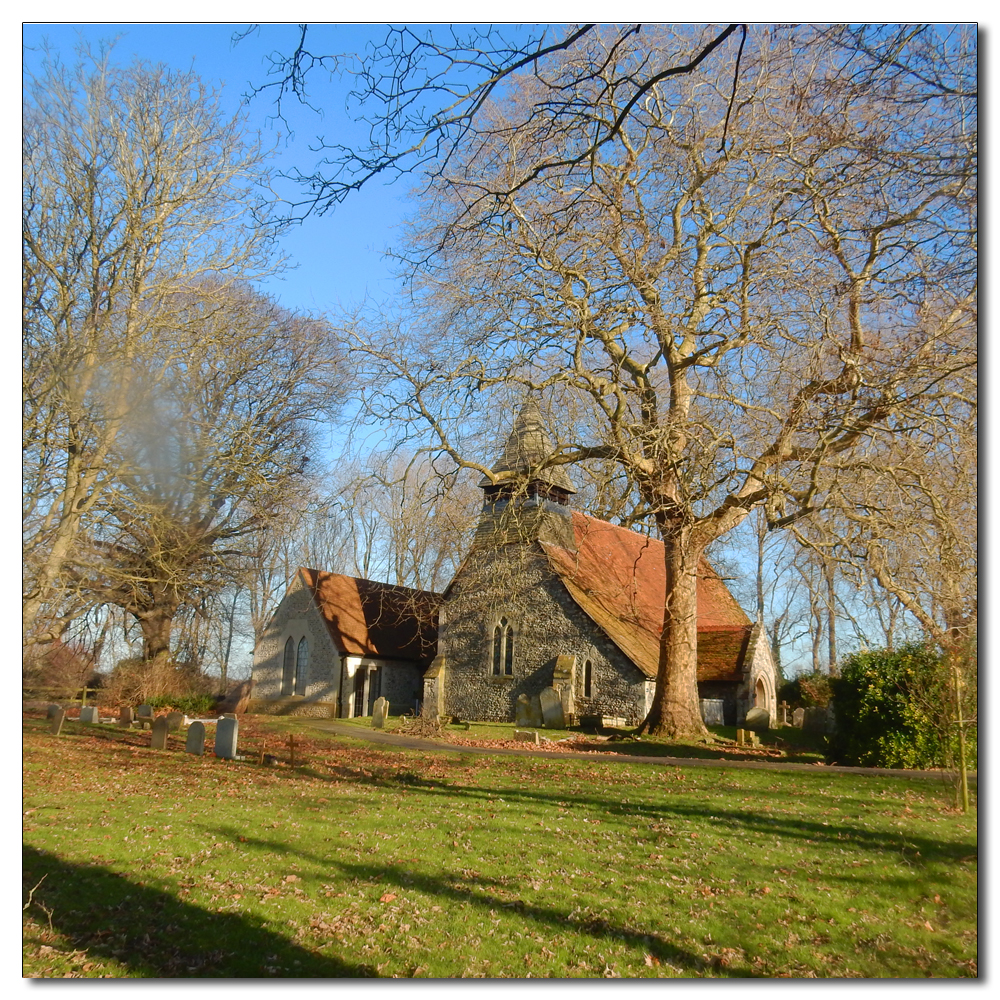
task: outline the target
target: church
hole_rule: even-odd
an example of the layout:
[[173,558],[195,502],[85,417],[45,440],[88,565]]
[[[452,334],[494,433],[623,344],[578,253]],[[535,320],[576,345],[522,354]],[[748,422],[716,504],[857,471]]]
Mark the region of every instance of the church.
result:
[[[503,451],[491,469],[499,481],[482,477],[483,508],[465,559],[442,595],[305,568],[300,569],[255,648],[251,711],[344,718],[370,715],[375,699],[384,695],[392,713],[421,712],[478,721],[514,721],[519,697],[537,698],[545,687],[557,690],[565,716],[572,721],[600,715],[638,725],[652,704],[666,585],[662,542],[573,510],[574,484],[563,466],[543,467],[553,448],[536,402],[528,400],[518,416]],[[765,709],[774,723],[776,672],[764,631],[750,620],[705,558],[698,575],[698,684],[704,720],[738,726],[752,707]]]

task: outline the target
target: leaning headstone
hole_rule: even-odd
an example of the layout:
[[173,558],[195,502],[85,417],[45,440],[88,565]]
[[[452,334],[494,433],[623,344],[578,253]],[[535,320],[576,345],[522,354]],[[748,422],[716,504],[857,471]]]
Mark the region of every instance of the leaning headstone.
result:
[[802,728],[804,722],[805,712],[803,708],[798,708],[794,710],[792,720],[793,718],[792,725],[798,728]]
[[83,706],[80,710],[79,722],[95,724],[99,722],[98,710],[96,706]]
[[744,728],[756,732],[764,732],[769,729],[770,721],[769,714],[765,708],[751,708],[746,715],[744,724]]
[[234,759],[236,755],[238,732],[238,719],[224,716],[218,719],[214,749],[215,756],[221,758]]
[[153,710],[151,706],[146,704],[141,704],[136,710],[136,722],[140,728],[145,728],[152,724],[153,714]]
[[565,728],[565,722],[561,699],[559,693],[553,687],[546,687],[539,693],[539,699],[543,720],[543,724],[546,728],[561,729]]
[[387,718],[389,703],[384,697],[379,697],[374,703],[372,711],[372,728],[377,729],[383,729]]
[[125,706],[120,711],[119,719],[116,721],[119,728],[130,728],[134,720],[134,714],[133,709],[129,706]]
[[48,706],[46,718],[50,720],[55,717],[57,713],[64,711],[60,705],[52,703]]
[[170,732],[178,732],[185,720],[185,713],[174,711],[167,714],[166,717],[168,728]]
[[167,740],[169,729],[167,720],[165,716],[159,716],[153,720],[152,727],[151,748],[155,750],[164,750],[167,746]]
[[185,748],[185,752],[197,755],[203,755],[205,742],[205,728],[204,723],[195,720],[188,728]]
[[65,718],[65,710],[61,708],[58,708],[51,718],[51,726],[50,731],[52,735],[59,735]]

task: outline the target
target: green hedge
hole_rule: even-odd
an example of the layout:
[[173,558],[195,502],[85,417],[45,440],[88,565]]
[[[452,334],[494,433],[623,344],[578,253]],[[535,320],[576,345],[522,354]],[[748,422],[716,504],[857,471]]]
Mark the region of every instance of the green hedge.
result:
[[217,702],[216,697],[209,695],[192,695],[188,696],[160,696],[148,698],[147,703],[154,708],[167,708],[178,711],[190,716],[205,715],[211,712],[215,709]]
[[[920,769],[958,765],[958,735],[953,677],[944,656],[931,644],[912,643],[898,649],[858,652],[840,663],[840,677],[832,679],[837,730],[830,747],[834,758],[840,764]],[[964,685],[963,714],[966,719],[976,718],[976,658],[970,655],[961,664]],[[969,768],[976,768],[977,734],[975,725],[966,727],[966,758]]]

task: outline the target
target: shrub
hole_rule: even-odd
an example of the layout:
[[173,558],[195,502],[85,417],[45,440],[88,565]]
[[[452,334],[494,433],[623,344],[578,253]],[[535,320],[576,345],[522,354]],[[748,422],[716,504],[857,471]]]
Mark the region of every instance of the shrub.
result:
[[165,699],[175,705],[177,699],[211,694],[212,681],[191,664],[179,664],[166,657],[159,657],[150,661],[134,658],[120,661],[105,681],[100,703],[107,705],[134,705],[142,703],[153,704],[153,699]]
[[832,698],[831,679],[828,675],[820,673],[814,673],[806,675],[800,675],[793,680],[787,681],[780,686],[778,693],[778,700],[787,702],[792,708],[826,707]]
[[[931,644],[912,643],[897,649],[858,652],[841,662],[841,677],[832,679],[837,726],[831,749],[834,759],[841,764],[909,768],[950,767],[958,764],[958,746],[953,679],[946,657]],[[974,654],[960,662],[964,683],[963,714],[966,719],[974,718],[977,692]],[[967,766],[976,767],[977,748],[976,727],[966,727]]]
[[175,696],[157,696],[147,699],[146,703],[155,709],[170,709],[182,712],[187,715],[192,716],[205,715],[215,710],[217,705],[217,697],[201,693],[200,695]]

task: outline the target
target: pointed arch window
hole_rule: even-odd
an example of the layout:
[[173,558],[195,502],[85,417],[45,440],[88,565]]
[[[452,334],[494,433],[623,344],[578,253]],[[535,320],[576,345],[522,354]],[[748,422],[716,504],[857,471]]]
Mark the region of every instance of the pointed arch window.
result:
[[295,665],[295,648],[294,641],[290,636],[286,642],[284,648],[282,670],[281,695],[285,696],[293,694],[294,685]]
[[493,676],[513,675],[513,628],[507,617],[502,617],[494,628],[493,638],[492,672]]
[[309,651],[307,639],[304,637],[298,642],[295,669],[295,683],[294,690],[296,695],[305,695],[307,686]]

